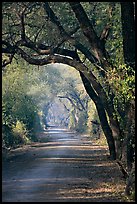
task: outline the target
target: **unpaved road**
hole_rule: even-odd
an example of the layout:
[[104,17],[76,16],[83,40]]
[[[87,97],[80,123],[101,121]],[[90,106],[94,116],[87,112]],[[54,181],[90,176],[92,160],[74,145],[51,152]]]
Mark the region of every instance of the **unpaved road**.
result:
[[122,176],[115,162],[110,161],[107,159],[108,151],[106,147],[98,146],[93,143],[87,136],[82,136],[64,129],[58,128],[51,128],[48,132],[46,131],[38,135],[42,142],[33,143],[22,148],[17,148],[16,150],[12,150],[11,155],[8,160],[3,162],[2,169],[2,202],[121,202],[121,194],[123,191],[125,185],[121,178]]

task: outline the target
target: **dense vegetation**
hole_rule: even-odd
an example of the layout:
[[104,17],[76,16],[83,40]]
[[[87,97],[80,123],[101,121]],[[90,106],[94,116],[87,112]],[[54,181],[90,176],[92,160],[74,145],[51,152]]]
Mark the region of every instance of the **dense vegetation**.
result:
[[[66,123],[69,127],[81,132],[88,131],[100,135],[100,131],[103,131],[109,148],[110,156],[113,160],[117,159],[128,181],[126,192],[131,195],[131,178],[134,173],[135,149],[135,79],[135,6],[133,2],[55,2],[3,2],[3,25],[2,29],[3,75],[3,143],[7,146],[13,146],[17,143],[28,142],[35,139],[34,132],[41,128],[43,121],[51,110],[51,104],[60,102],[63,106],[67,113],[69,120],[65,119],[62,123]],[[52,69],[52,65],[48,64],[61,63],[68,65],[65,69],[69,70],[75,68],[79,74],[80,78],[73,76],[73,73],[66,77],[64,70]],[[39,72],[34,70],[38,65]],[[91,111],[93,107],[94,113]]]
[[[53,123],[51,124],[58,125],[67,126],[71,129],[81,132],[87,131],[87,123],[88,119],[87,114],[88,108],[89,98],[81,83],[79,73],[74,70],[62,65],[52,65],[46,66],[46,72],[44,66],[40,69],[36,66],[28,66],[24,63],[20,64],[15,61],[12,65],[6,67],[6,69],[3,73],[2,90],[2,100],[3,110],[2,114],[3,118],[3,147],[15,147],[18,145],[31,142],[32,141],[36,141],[36,136],[37,132],[42,130],[48,127],[48,123]],[[53,116],[53,105],[56,109]],[[94,112],[96,108],[92,108],[92,112]],[[60,112],[57,114],[57,110]]]

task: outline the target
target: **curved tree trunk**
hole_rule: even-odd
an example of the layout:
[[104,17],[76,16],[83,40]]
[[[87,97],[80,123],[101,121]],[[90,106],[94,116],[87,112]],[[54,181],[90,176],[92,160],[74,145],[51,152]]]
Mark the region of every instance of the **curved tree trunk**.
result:
[[85,88],[87,92],[91,98],[94,102],[96,106],[98,114],[102,128],[102,129],[104,133],[105,134],[109,149],[111,159],[115,160],[116,158],[116,154],[114,138],[113,139],[112,131],[108,123],[108,122],[105,110],[101,100],[97,95],[91,86],[90,82],[87,79],[81,71],[80,74],[80,75],[83,82]]
[[[109,118],[109,121],[112,132],[114,138],[116,149],[117,158],[121,158],[122,147],[121,140],[122,136],[123,138],[123,133],[121,129],[117,118],[116,113],[113,102],[114,94],[111,95],[111,97],[109,93],[109,100],[103,88],[92,73],[90,70],[90,76],[86,76],[88,77],[84,80],[89,80],[90,78],[90,82],[98,95],[101,99],[103,104],[103,106],[106,111]],[[91,85],[89,84],[87,88],[88,90],[92,89]],[[89,96],[92,97],[90,94],[90,90],[89,92]]]
[[[79,24],[84,35],[87,39],[91,47],[94,56],[98,62],[101,66],[101,70],[105,70],[107,71],[111,69],[112,69],[112,64],[110,63],[110,59],[105,48],[105,41],[107,37],[108,36],[103,35],[104,31],[107,32],[106,27],[103,30],[100,37],[99,38],[93,27],[85,11],[79,2],[70,2],[70,5],[75,14],[76,17],[79,22]],[[91,70],[89,74],[85,75],[92,85],[94,89],[102,100],[102,101],[104,108],[107,112],[109,118],[113,136],[115,140],[116,150],[117,154],[117,158],[121,158],[121,138],[122,132],[121,132],[118,120],[114,118],[114,114],[116,118],[116,112],[114,108],[113,102],[113,98],[110,104],[108,101],[108,98],[106,94],[103,90],[103,87],[97,81],[95,77],[92,73],[92,71]],[[93,63],[90,56],[85,53],[85,56]],[[102,72],[103,75],[106,80],[107,78],[105,72]],[[111,88],[108,82],[107,85],[110,90]],[[90,85],[88,89],[91,89]],[[109,25],[108,28],[109,30]]]

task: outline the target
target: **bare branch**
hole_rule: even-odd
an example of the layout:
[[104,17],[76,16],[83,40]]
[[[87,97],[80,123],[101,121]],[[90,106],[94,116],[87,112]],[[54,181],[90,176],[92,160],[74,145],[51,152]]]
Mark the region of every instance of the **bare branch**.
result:
[[24,18],[24,14],[22,13],[20,17],[21,23],[21,36],[22,40],[25,40],[26,38],[25,29]]
[[112,13],[115,7],[115,2],[111,2],[109,3],[108,14],[108,23],[107,24],[102,31],[100,35],[100,40],[103,40],[104,42],[104,44],[107,39],[108,38],[110,29],[112,25],[111,18],[112,20]]
[[48,3],[49,2],[45,2],[43,3],[44,7],[44,8],[51,22],[55,24],[58,28],[60,32],[60,34],[63,38],[65,34],[66,37],[68,35],[66,31],[64,29],[57,17],[54,13],[52,9],[50,7]]
[[93,48],[97,47],[96,42],[98,41],[98,37],[94,30],[92,25],[87,15],[86,14],[86,13],[80,3],[81,2],[69,2],[70,5],[75,14],[76,17],[79,22],[79,23],[84,35],[85,35],[88,40]]
[[78,104],[75,104],[72,99],[68,96],[58,96],[58,98],[62,98],[63,99],[64,98],[68,100],[69,100],[73,107],[74,107],[80,111],[84,110],[80,108],[79,109]]
[[94,29],[92,24],[83,8],[80,3],[81,2],[69,2],[70,5],[75,14],[76,17],[80,25],[82,31],[85,36],[89,42],[95,57],[101,65],[104,70],[110,69],[110,64],[107,59],[107,56],[104,44],[99,38],[96,33]]
[[109,32],[111,25],[109,24],[105,26],[100,36],[100,40],[103,40],[105,42],[107,40],[109,33]]
[[72,92],[74,93],[70,93],[70,95],[76,102],[77,100],[77,104],[80,104],[81,108],[81,110],[85,110],[85,109],[84,105],[82,101],[77,93],[78,92]]
[[57,17],[53,11],[50,7],[48,3],[46,3],[48,2],[44,3],[44,8],[47,13],[49,18],[51,21],[52,22],[57,26],[59,31],[60,31],[60,33],[63,38],[62,42],[57,46],[59,47],[64,41],[68,40],[71,44],[72,45],[77,49],[81,51],[92,63],[95,63],[97,61],[96,57],[93,56],[91,52],[84,47],[81,43],[77,42],[77,40],[76,40],[72,37],[70,36],[73,35],[79,28],[79,26],[73,30],[73,31],[68,34],[60,23]]

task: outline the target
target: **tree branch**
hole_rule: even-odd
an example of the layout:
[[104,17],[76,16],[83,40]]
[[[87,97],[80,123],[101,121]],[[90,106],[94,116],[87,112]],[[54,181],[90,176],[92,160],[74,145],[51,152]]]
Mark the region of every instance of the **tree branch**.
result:
[[92,53],[93,52],[95,57],[101,65],[104,70],[108,70],[106,69],[110,68],[110,64],[107,59],[107,54],[105,49],[104,42],[101,41],[97,35],[86,13],[80,3],[81,2],[69,2],[70,5],[75,14],[76,17],[80,25],[82,31],[85,36],[88,40],[92,49]]
[[57,17],[54,13],[52,9],[50,7],[48,3],[49,2],[45,2],[43,3],[44,7],[44,8],[51,22],[57,26],[59,31],[60,31],[60,35],[63,36],[61,37],[68,36],[67,32],[65,31],[63,27],[59,21]]
[[80,111],[84,110],[80,108],[79,109],[78,105],[75,105],[75,104],[71,98],[67,96],[57,96],[60,98],[64,98],[68,100],[69,100],[73,107],[74,107]]
[[96,43],[99,39],[96,33],[95,32],[93,27],[89,19],[80,3],[81,2],[69,2],[70,5],[75,14],[76,17],[79,23],[84,35],[85,35],[88,40],[93,48],[96,48],[97,47],[97,43]]
[[109,24],[107,25],[106,25],[101,33],[100,37],[100,41],[101,40],[105,43],[108,37],[111,25]]
[[71,94],[70,92],[70,96],[76,101],[77,101],[78,104],[80,104],[82,110],[85,110],[85,108],[80,98],[77,94],[78,93],[74,92]]
[[[50,7],[48,3],[46,3],[48,2],[44,3],[44,8],[46,12],[48,15],[48,16],[52,23],[54,23],[57,27],[60,32],[60,33],[64,40],[63,41],[63,42],[67,40],[72,44],[70,45],[72,45],[86,56],[86,58],[88,58],[91,63],[95,63],[93,64],[98,68],[100,67],[96,64],[98,61],[97,56],[92,56],[94,55],[81,44],[82,43],[76,42],[78,41],[70,36],[75,33],[73,31],[68,34],[60,23],[57,17],[53,11]],[[88,26],[90,25],[91,27],[91,24],[89,20],[90,19],[86,20],[88,19],[86,18],[84,23],[82,26],[83,28],[83,25],[85,25],[85,21],[87,25],[87,20],[88,22]],[[93,29],[94,37],[96,34]],[[98,38],[96,35],[97,40],[98,42]],[[78,28],[80,27],[76,28],[76,31]],[[95,39],[94,42],[96,42]],[[81,24],[79,25],[81,26]],[[71,2],[70,3],[71,5]],[[74,30],[75,32],[75,29]]]

